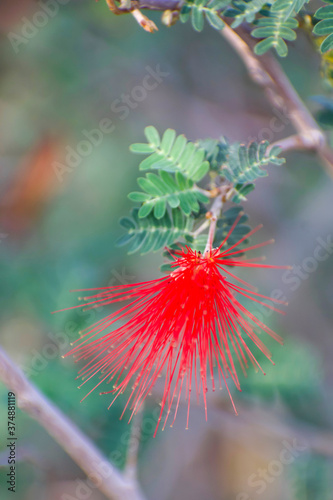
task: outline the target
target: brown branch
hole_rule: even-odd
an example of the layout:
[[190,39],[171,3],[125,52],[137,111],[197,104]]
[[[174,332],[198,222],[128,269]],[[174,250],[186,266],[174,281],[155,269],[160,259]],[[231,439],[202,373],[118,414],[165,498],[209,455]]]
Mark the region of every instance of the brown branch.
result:
[[282,152],[286,152],[294,150],[302,150],[307,149],[304,144],[305,142],[301,134],[297,134],[278,140],[273,143],[268,147],[267,152],[269,153],[271,149],[275,146],[279,146],[280,147]]
[[[226,184],[217,189],[219,194],[215,199],[206,215],[207,219],[209,219],[210,226],[209,228],[208,237],[205,249],[204,254],[212,250],[216,229],[217,225],[217,221],[220,215],[225,202],[229,200],[234,192],[233,188],[230,184]],[[204,223],[203,225],[200,227],[204,227]]]
[[209,216],[210,224],[208,235],[207,243],[204,252],[204,255],[212,250],[215,234],[217,223],[217,221],[221,213],[223,206],[223,202],[222,197],[220,194],[214,201],[211,207],[210,212],[208,212]]
[[254,82],[263,87],[267,97],[273,106],[285,113],[293,124],[295,128],[303,137],[304,145],[310,148],[315,148],[322,145],[325,141],[325,136],[300,98],[283,71],[275,59],[268,54],[258,57],[252,51],[255,41],[245,32],[241,28],[235,31],[227,24],[220,33],[236,51],[244,63],[248,70],[250,76]]
[[116,469],[89,439],[27,379],[23,373],[7,356],[0,347],[0,380],[16,395],[18,406],[41,425],[59,444],[86,474],[95,485],[108,499],[117,500],[145,500],[138,487],[137,483],[128,479]]
[[290,120],[298,134],[276,143],[282,146],[283,150],[299,149],[316,151],[326,167],[330,175],[333,175],[333,151],[329,146],[325,135],[299,96],[277,61],[269,54],[258,57],[252,52],[255,42],[241,27],[236,31],[232,30],[230,26],[226,25],[220,33],[230,44],[238,54],[247,68],[250,76],[254,82],[261,86],[264,90],[267,98],[272,105],[284,113]]

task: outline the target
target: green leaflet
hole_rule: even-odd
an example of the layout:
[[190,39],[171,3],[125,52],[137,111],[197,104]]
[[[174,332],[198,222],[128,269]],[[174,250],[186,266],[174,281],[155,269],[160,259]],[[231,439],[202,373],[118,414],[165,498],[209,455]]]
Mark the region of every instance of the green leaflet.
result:
[[159,250],[164,247],[172,245],[177,240],[185,238],[191,241],[191,231],[193,223],[193,219],[185,217],[178,208],[171,210],[169,214],[167,210],[162,218],[156,219],[152,213],[144,218],[140,218],[138,214],[139,210],[134,208],[130,217],[123,217],[119,222],[128,232],[117,241],[118,246],[129,245],[128,252],[130,254],[140,251],[141,254]]
[[199,210],[199,202],[208,203],[209,198],[203,194],[191,179],[186,179],[179,171],[174,175],[164,171],[160,171],[158,175],[152,173],[148,173],[145,178],[139,178],[138,183],[144,192],[134,192],[129,194],[128,198],[135,202],[141,202],[142,204],[138,214],[140,218],[145,217],[153,211],[156,218],[159,219],[164,216],[168,205],[171,209],[179,207],[185,215],[189,216],[192,212],[197,213]]
[[[235,206],[237,207],[232,207],[224,211],[221,216],[217,222],[217,229],[215,234],[214,243],[215,247],[219,246],[223,242],[240,213],[244,212],[244,208],[240,206]],[[247,234],[248,234],[251,229],[246,223],[249,217],[244,213],[243,213],[238,222],[232,233],[228,238],[222,248],[224,250],[239,242],[238,241],[242,238]],[[235,251],[239,249],[249,241],[245,239],[239,246],[233,250]]]
[[222,10],[229,3],[228,0],[195,0],[193,1],[188,1],[183,5],[180,18],[183,23],[187,22],[189,18],[194,29],[199,32],[203,30],[205,18],[213,28],[219,30],[223,29],[224,23],[219,14]]
[[226,138],[222,137],[218,140],[214,139],[205,139],[199,141],[199,146],[203,148],[205,151],[206,160],[209,162],[211,170],[218,171],[222,165],[227,161],[227,157],[229,152],[229,143]]
[[285,159],[277,157],[280,152],[280,148],[276,146],[267,153],[269,145],[268,141],[264,141],[260,143],[253,142],[246,146],[238,143],[230,144],[226,138],[223,137],[218,140],[208,139],[200,141],[200,146],[204,148],[206,153],[206,159],[209,161],[211,170],[215,171],[232,183],[235,193],[232,202],[239,203],[247,199],[247,195],[255,188],[254,181],[260,177],[266,176],[267,172],[262,169],[270,163],[280,165],[285,162]]
[[292,17],[293,13],[298,13],[309,0],[276,0],[272,5],[271,7],[271,11],[274,12],[283,11],[285,18],[284,16],[285,21],[287,18]]
[[180,172],[185,177],[195,182],[200,181],[207,173],[209,169],[209,164],[205,159],[205,151],[186,139],[184,135],[180,135],[176,138],[176,132],[171,129],[166,130],[161,140],[157,130],[153,126],[145,127],[145,134],[149,144],[133,144],[130,148],[131,152],[150,155],[140,163],[140,170],[158,170],[175,173]]
[[255,185],[252,183],[247,184],[243,184],[239,183],[234,186],[234,190],[237,191],[232,200],[235,203],[239,203],[243,201],[247,200],[247,195],[252,191],[255,189]]
[[293,30],[299,26],[297,20],[291,17],[287,17],[287,8],[289,10],[290,2],[284,0],[285,4],[278,10],[272,11],[274,9],[262,11],[262,14],[266,17],[262,17],[255,22],[257,27],[251,33],[253,37],[264,39],[255,45],[254,51],[257,55],[261,55],[273,48],[274,48],[280,57],[285,57],[289,51],[285,41],[292,41],[296,39],[296,32]]
[[[292,41],[296,39],[296,34],[294,30],[298,27],[298,22],[294,17],[303,7],[310,0],[220,0],[187,0],[183,6],[181,13],[181,21],[186,23],[190,18],[193,28],[197,31],[202,31],[204,27],[205,19],[216,29],[222,29],[224,25],[220,15],[235,18],[231,26],[235,28],[245,21],[249,23],[253,23],[257,26],[252,32],[253,37],[262,39],[255,47],[255,54],[261,55],[273,48],[280,57],[285,57],[288,52],[286,41]],[[333,30],[333,25],[329,20],[326,24],[326,27],[323,23],[319,29],[329,30],[328,37],[322,44],[322,51],[327,50],[333,46],[333,37],[329,37]],[[256,20],[257,14],[263,16]],[[331,4],[333,0],[328,0]]]
[[156,219],[162,219],[165,215],[168,208],[179,208],[187,217],[194,213],[199,213],[200,203],[208,203],[209,198],[202,193],[195,183],[201,180],[207,173],[209,169],[209,162],[205,159],[206,155],[205,149],[187,140],[184,135],[176,136],[176,132],[171,129],[166,130],[161,139],[157,130],[150,125],[144,130],[149,144],[133,144],[130,149],[134,152],[141,154],[149,154],[149,156],[140,163],[140,170],[153,170],[158,171],[158,176],[154,173],[149,173],[137,180],[142,191],[128,194],[131,200],[142,204],[138,213],[139,218],[144,218],[153,213]]
[[235,19],[231,25],[232,29],[238,27],[241,23],[245,21],[249,23],[253,22],[257,14],[263,7],[267,2],[266,0],[254,0],[250,1],[238,0],[233,0],[230,7],[223,12],[223,15],[227,17],[232,17]]
[[242,144],[236,143],[230,146],[228,159],[222,170],[222,175],[228,180],[233,183],[236,191],[240,192],[243,185],[252,184],[256,178],[266,176],[267,172],[262,168],[270,163],[280,165],[286,161],[282,158],[277,157],[280,151],[280,147],[276,146],[271,149],[268,154],[267,151],[269,144],[267,140],[260,143],[253,142],[246,146]]

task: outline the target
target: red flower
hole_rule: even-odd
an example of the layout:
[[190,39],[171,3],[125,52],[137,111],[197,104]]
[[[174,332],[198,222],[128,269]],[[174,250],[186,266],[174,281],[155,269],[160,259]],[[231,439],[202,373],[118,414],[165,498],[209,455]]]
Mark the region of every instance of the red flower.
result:
[[[259,228],[252,231],[226,250],[221,250],[234,228],[235,223],[220,247],[201,254],[188,248],[173,254],[173,273],[156,280],[136,284],[98,288],[98,293],[84,298],[87,302],[84,306],[89,308],[127,301],[120,309],[86,329],[76,345],[67,355],[73,355],[77,361],[84,360],[87,364],[79,371],[79,377],[86,382],[97,375],[101,378],[98,383],[87,395],[105,381],[114,383],[111,392],[115,396],[112,402],[130,386],[132,389],[124,410],[130,405],[133,414],[138,410],[160,376],[165,372],[165,381],[158,426],[166,409],[165,426],[174,400],[176,404],[173,422],[176,416],[180,398],[184,385],[188,403],[187,424],[189,415],[192,385],[194,380],[198,400],[202,392],[207,419],[206,393],[208,389],[207,371],[211,379],[212,389],[215,390],[214,365],[219,375],[220,383],[223,378],[233,405],[236,410],[225,379],[230,375],[239,391],[240,387],[233,356],[234,352],[243,371],[248,367],[248,359],[256,367],[262,370],[243,337],[248,337],[271,361],[271,354],[255,332],[262,330],[282,344],[282,339],[258,319],[237,300],[237,295],[241,295],[270,309],[278,310],[259,299],[269,298],[254,291],[252,286],[232,274],[225,266],[279,268],[255,262],[259,259],[236,258],[241,253],[264,245],[270,242],[258,244],[241,251],[235,248]],[[232,283],[228,277],[236,279],[242,286]],[[275,303],[286,304],[277,299]],[[114,326],[119,321],[120,326]]]

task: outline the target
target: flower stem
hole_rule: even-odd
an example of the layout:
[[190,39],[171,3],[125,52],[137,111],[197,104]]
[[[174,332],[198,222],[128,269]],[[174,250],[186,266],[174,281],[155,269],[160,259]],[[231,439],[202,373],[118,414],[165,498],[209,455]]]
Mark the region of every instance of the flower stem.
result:
[[220,188],[221,192],[220,196],[216,197],[211,207],[210,212],[208,212],[210,223],[207,242],[204,253],[211,251],[213,247],[213,243],[215,235],[218,217],[220,216],[224,203],[230,199],[234,192],[232,185],[225,185]]
[[222,195],[215,199],[211,207],[210,214],[210,224],[207,242],[204,252],[204,254],[211,251],[212,249],[214,239],[216,230],[217,220],[222,210],[223,204],[224,204],[223,200]]

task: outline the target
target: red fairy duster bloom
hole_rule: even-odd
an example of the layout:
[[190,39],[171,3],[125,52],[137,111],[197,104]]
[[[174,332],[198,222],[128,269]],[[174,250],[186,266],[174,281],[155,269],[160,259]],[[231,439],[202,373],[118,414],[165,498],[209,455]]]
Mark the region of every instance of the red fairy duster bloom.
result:
[[[269,298],[254,291],[252,286],[234,276],[225,266],[273,268],[281,267],[256,263],[257,259],[243,259],[239,254],[264,245],[268,242],[240,250],[236,247],[257,230],[252,231],[235,244],[222,252],[222,248],[236,225],[236,221],[220,247],[201,254],[188,248],[173,254],[173,273],[156,280],[136,284],[98,288],[98,293],[83,298],[87,301],[85,307],[97,307],[118,302],[127,302],[120,309],[86,329],[76,345],[67,355],[73,355],[77,361],[84,360],[86,364],[79,372],[79,377],[84,380],[83,384],[97,375],[101,378],[93,390],[105,381],[113,383],[113,389],[107,393],[115,394],[112,402],[128,388],[132,388],[125,409],[129,406],[133,414],[138,411],[144,400],[151,391],[158,377],[165,371],[165,383],[157,429],[165,411],[165,425],[174,401],[176,405],[173,422],[176,416],[181,394],[184,388],[188,402],[188,423],[192,384],[196,387],[197,399],[202,394],[207,418],[206,393],[208,389],[207,372],[211,379],[212,389],[215,389],[214,366],[219,375],[220,385],[222,378],[231,396],[225,379],[230,375],[239,391],[240,387],[233,356],[234,352],[243,372],[248,366],[249,359],[256,368],[262,369],[244,339],[246,335],[271,361],[271,354],[255,332],[262,330],[282,344],[282,339],[249,311],[238,301],[237,296],[241,295],[270,309],[278,310],[262,301]],[[242,286],[231,283],[230,277],[235,278]],[[275,299],[275,303],[286,304]]]

